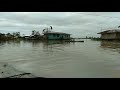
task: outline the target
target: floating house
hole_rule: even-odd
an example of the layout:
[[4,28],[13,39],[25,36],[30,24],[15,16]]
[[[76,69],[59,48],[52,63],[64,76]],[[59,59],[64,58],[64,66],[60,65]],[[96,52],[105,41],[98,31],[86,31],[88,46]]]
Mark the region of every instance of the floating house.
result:
[[70,39],[70,35],[72,34],[70,34],[59,32],[46,32],[48,33],[44,33],[44,38],[48,39],[49,40],[69,40]]
[[99,33],[97,34],[101,34],[101,39],[106,40],[120,40],[120,30],[119,29],[116,29],[112,30],[107,30]]

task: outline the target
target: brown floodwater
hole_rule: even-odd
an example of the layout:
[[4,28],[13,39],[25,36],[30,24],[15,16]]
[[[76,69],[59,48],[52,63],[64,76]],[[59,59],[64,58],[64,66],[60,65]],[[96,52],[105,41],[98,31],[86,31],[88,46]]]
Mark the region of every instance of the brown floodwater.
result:
[[53,41],[44,42],[40,41],[14,41],[0,42],[0,62],[4,62],[9,64],[13,67],[17,69],[25,72],[32,73],[37,76],[43,77],[56,78],[113,78],[120,77],[120,42],[106,41],[100,41],[84,40],[84,44],[83,42],[73,42]]

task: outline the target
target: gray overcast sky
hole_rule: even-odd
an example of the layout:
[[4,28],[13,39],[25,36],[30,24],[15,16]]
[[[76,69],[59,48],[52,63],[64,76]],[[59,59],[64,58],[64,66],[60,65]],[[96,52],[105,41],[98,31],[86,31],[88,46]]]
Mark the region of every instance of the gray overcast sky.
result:
[[13,32],[20,31],[22,35],[23,34],[24,34],[28,35],[32,33],[30,32],[33,30],[41,31],[39,32],[42,33],[42,30],[46,27],[53,26],[53,31],[63,32],[72,34],[72,37],[77,37],[94,36],[99,36],[97,33],[101,31],[101,28],[105,30],[105,29],[110,28],[117,28],[120,24],[120,12],[0,12],[0,32],[2,33]]

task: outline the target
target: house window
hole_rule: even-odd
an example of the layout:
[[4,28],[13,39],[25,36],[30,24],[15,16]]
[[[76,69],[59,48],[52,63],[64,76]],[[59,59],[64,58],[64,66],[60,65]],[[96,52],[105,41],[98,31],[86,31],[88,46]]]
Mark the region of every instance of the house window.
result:
[[59,37],[59,34],[57,34],[57,37]]
[[53,33],[53,37],[56,37],[55,33],[54,35]]

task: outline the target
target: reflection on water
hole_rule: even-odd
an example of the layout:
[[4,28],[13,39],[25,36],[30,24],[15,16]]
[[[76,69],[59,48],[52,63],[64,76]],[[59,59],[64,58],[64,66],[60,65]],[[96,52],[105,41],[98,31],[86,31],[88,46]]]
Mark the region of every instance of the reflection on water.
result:
[[75,43],[71,42],[58,41],[54,40],[44,41],[36,41],[38,40],[31,41],[33,40],[27,41],[18,40],[16,41],[12,41],[0,42],[0,62],[6,62],[12,65],[16,68],[26,72],[32,73],[38,76],[43,77],[90,77],[120,77],[120,51],[120,43],[118,42],[101,41],[97,41],[85,40],[85,42],[84,43],[78,42]]
[[120,53],[120,42],[118,41],[101,41],[101,48],[105,49],[114,50],[115,50]]
[[104,48],[120,48],[120,42],[116,41],[101,41],[101,46]]
[[69,47],[70,43],[68,43],[64,41],[52,40],[50,40],[43,43],[43,48],[44,50],[42,51],[49,53],[47,54],[52,55],[57,52],[64,51],[64,49],[66,46]]
[[4,45],[6,43],[4,41],[0,41],[0,46]]

